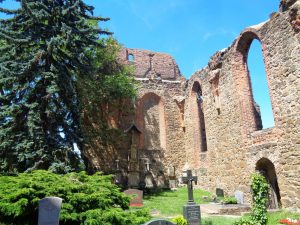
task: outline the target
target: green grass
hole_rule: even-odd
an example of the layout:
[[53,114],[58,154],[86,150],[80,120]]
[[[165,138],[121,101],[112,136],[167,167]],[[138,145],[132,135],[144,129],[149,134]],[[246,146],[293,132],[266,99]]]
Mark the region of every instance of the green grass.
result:
[[[158,211],[161,216],[167,217],[171,216],[182,215],[183,207],[187,202],[188,200],[187,188],[183,187],[173,191],[167,191],[159,192],[155,194],[147,195],[144,196],[144,200],[143,201],[144,207],[148,208],[150,211]],[[199,204],[204,202],[202,198],[204,196],[208,196],[210,199],[211,195],[209,192],[197,189],[194,189],[194,196],[195,202]]]
[[280,211],[278,212],[268,213],[268,221],[267,225],[275,225],[279,224],[279,220],[282,219],[290,218],[295,219],[300,219],[300,214],[284,211]]
[[[270,212],[267,214],[268,220],[267,225],[277,225],[279,224],[279,220],[282,219],[290,218],[295,219],[300,219],[300,215],[299,213],[295,213],[282,210],[275,212]],[[249,218],[249,216],[245,216],[242,218]]]
[[201,219],[202,225],[232,225],[234,222],[239,220],[239,218],[235,218],[220,216],[209,216],[211,217],[206,217]]
[[[170,219],[182,215],[183,207],[187,202],[187,195],[188,197],[186,186],[173,191],[164,191],[152,194],[144,195],[143,208],[146,208],[150,210],[150,212],[158,212],[153,217],[162,218],[168,218]],[[240,219],[235,217],[219,216],[210,216],[208,217],[202,217],[202,225],[232,225],[236,221]],[[300,219],[300,214],[283,211],[268,213],[268,221],[267,225],[278,225],[280,219],[290,218],[295,219]],[[208,203],[203,200],[203,196],[208,196],[208,199],[211,199],[211,194],[205,190],[194,189],[194,199],[197,204]],[[242,217],[246,218],[247,216]]]
[[[267,225],[278,225],[280,219],[292,218],[293,219],[300,219],[300,214],[284,211],[282,211],[284,210],[276,212],[268,213],[268,221]],[[234,222],[239,220],[239,218],[234,218],[219,216],[211,216],[209,217],[203,218],[202,221],[203,225],[232,225],[233,223]],[[250,216],[245,216],[242,218],[247,218]],[[207,222],[211,221],[211,223],[209,223]]]

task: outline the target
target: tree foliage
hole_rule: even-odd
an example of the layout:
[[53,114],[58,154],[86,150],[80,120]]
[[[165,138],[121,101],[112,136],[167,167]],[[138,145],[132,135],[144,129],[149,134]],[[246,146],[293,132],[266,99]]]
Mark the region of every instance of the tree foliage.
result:
[[[11,10],[0,8],[0,11],[12,16],[11,18],[0,20],[0,38],[4,44],[0,46],[0,170],[10,172],[50,168],[59,172],[66,172],[78,168],[79,162],[78,156],[74,151],[73,144],[82,142],[82,136],[80,126],[80,109],[76,81],[82,80],[84,76],[88,76],[96,71],[93,57],[97,54],[95,49],[100,47],[102,43],[98,41],[101,34],[109,33],[91,25],[90,21],[104,21],[108,19],[91,16],[94,8],[87,5],[81,0],[17,0],[21,6],[18,10]],[[104,83],[110,85],[108,78]]]
[[[134,71],[132,67],[123,63],[119,58],[119,54],[122,49],[115,39],[110,38],[99,40],[101,46],[105,46],[105,48],[97,47],[93,63],[97,69],[91,76],[82,76],[78,78],[78,90],[81,108],[81,125],[84,142],[80,147],[86,159],[91,158],[90,150],[97,151],[97,157],[104,161],[106,157],[110,155],[114,151],[118,151],[126,139],[123,125],[126,118],[128,118],[133,115],[133,101],[137,92],[137,83],[134,79],[133,74]],[[87,170],[91,173],[98,169],[93,167],[92,163],[88,160],[86,160]]]
[[128,209],[129,198],[119,191],[118,187],[111,183],[112,177],[101,175],[100,172],[88,177],[85,172],[75,173],[71,173],[64,175],[59,175],[46,171],[37,171],[39,170],[28,173],[23,173],[16,176],[0,176],[0,224],[7,225],[26,225],[37,224],[38,203],[40,199],[49,196],[56,196],[63,199],[62,208],[60,215],[60,224],[65,225],[69,224],[76,225],[82,224],[99,225],[139,225],[147,221],[149,218],[147,211],[123,211]]

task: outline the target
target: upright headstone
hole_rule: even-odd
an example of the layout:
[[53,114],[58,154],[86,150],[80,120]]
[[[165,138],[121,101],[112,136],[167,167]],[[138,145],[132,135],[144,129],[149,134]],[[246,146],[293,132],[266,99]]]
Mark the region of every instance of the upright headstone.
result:
[[169,180],[169,188],[174,189],[177,187],[177,183],[176,180]]
[[131,134],[131,143],[130,148],[128,152],[128,187],[135,188],[139,187],[140,179],[140,174],[139,153],[138,149],[139,143],[139,137],[141,134],[141,132],[135,124],[134,123],[124,132]]
[[166,186],[166,180],[164,175],[162,174],[160,174],[157,178],[157,187],[160,188],[165,188]]
[[240,204],[244,204],[244,193],[242,191],[236,190],[238,191],[235,191],[234,195],[237,200],[237,203]]
[[176,173],[175,169],[176,170],[175,166],[172,166],[168,168],[169,180],[169,188],[173,189],[177,187]]
[[128,187],[132,187],[137,188],[139,185],[140,180],[140,176],[139,172],[131,171],[130,171],[128,175]]
[[145,182],[145,187],[148,188],[153,188],[154,186],[154,182],[152,181],[154,181],[153,177],[151,173],[147,173],[149,174],[146,174],[144,182]]
[[61,208],[62,200],[61,198],[57,197],[48,197],[41,199],[39,202],[38,222],[38,225],[59,225],[59,216]]
[[136,189],[129,189],[125,191],[124,190],[124,194],[125,194],[132,197],[132,199],[130,201],[130,206],[143,206],[143,191]]
[[192,172],[191,170],[187,170],[187,176],[182,177],[182,181],[187,184],[188,190],[188,203],[184,206],[183,207],[183,212],[184,218],[188,221],[188,225],[201,225],[201,220],[200,205],[198,205],[194,202],[193,193],[193,181],[197,182],[197,178],[196,176],[192,176]]
[[216,196],[219,197],[224,197],[224,190],[220,188],[216,188]]
[[159,220],[153,220],[148,222],[142,225],[177,225],[169,221],[165,220],[157,219]]

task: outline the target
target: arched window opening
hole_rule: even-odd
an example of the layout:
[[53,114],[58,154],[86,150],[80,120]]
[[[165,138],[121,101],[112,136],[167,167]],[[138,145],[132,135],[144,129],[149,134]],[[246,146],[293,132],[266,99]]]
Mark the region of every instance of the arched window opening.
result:
[[281,205],[281,200],[280,192],[277,180],[277,177],[274,165],[269,159],[265,158],[261,158],[256,164],[256,170],[262,174],[266,179],[269,185],[268,203],[268,207],[271,209],[278,209]]
[[193,125],[194,124],[195,125],[194,130],[194,134],[199,137],[194,137],[199,140],[199,145],[201,152],[206,152],[207,150],[207,142],[206,137],[205,122],[203,108],[203,101],[202,90],[200,84],[197,82],[196,81],[193,85],[192,90],[192,98],[196,101],[192,104],[196,106],[197,107],[192,108],[194,121]]
[[135,59],[133,54],[128,54],[127,59],[128,61],[133,62],[134,60]]
[[258,40],[254,39],[249,49],[247,63],[250,76],[252,91],[253,96],[254,100],[253,108],[255,116],[257,130],[273,127],[274,125],[274,120],[271,102],[268,85],[266,72],[265,71],[264,63],[261,46],[260,42]]

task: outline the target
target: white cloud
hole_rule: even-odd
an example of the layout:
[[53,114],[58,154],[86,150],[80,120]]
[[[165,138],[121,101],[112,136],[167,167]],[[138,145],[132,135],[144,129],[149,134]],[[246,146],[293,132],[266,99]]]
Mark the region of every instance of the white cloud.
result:
[[235,31],[229,30],[231,29],[222,28],[218,28],[218,29],[214,31],[210,31],[206,32],[203,36],[203,40],[205,41],[210,38],[213,37],[217,36],[221,36],[228,35],[234,37],[238,36],[238,33]]

